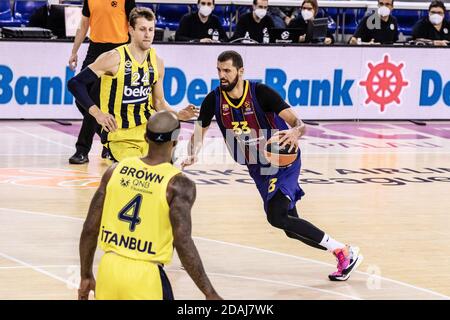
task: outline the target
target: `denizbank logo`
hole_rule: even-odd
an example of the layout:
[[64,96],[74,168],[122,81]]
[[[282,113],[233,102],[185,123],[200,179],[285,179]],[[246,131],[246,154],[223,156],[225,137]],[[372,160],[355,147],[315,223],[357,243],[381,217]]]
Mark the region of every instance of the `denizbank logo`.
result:
[[[256,81],[262,82],[271,87],[281,95],[281,97],[294,107],[300,106],[304,107],[311,106],[352,106],[353,102],[350,93],[352,86],[355,81],[354,79],[344,79],[344,69],[338,69],[334,70],[332,79],[296,79],[289,81],[287,73],[283,69],[266,68],[264,79],[253,79]],[[219,84],[219,79],[212,79],[208,84],[204,79],[198,78],[188,82],[186,74],[181,69],[175,68],[166,68],[164,82],[165,97],[168,103],[174,105],[180,104],[187,97],[188,102],[199,106],[209,91],[215,89]]]
[[432,107],[438,103],[442,100],[446,106],[450,106],[450,81],[446,82],[443,80],[441,73],[435,70],[422,70],[421,76],[420,95],[420,100],[419,105],[422,107]]
[[4,65],[0,65],[0,104],[7,104],[11,102],[15,102],[20,105],[71,105],[75,102],[72,95],[67,88],[67,82],[74,76],[74,72],[67,67],[65,69],[65,77],[63,80],[61,77],[48,75],[36,76],[35,75],[15,77],[13,70],[9,67]]
[[[423,70],[413,71],[410,65],[408,71],[409,79],[405,77],[406,63],[393,60],[386,54],[377,61],[366,61],[363,65],[367,72],[364,78],[359,79],[342,68],[333,69],[326,72],[327,76],[323,77],[324,71],[317,72],[317,78],[301,77],[302,66],[283,69],[277,68],[265,68],[264,77],[254,80],[265,83],[279,93],[281,97],[293,107],[315,108],[320,107],[331,107],[330,112],[341,107],[350,108],[360,104],[365,108],[377,107],[380,113],[385,113],[392,107],[402,108],[415,107],[430,107],[435,106],[443,102],[446,106],[450,106],[450,82],[444,82],[442,71],[434,70]],[[219,84],[219,80],[213,78],[208,81],[203,78],[195,78],[190,81],[188,75],[180,68],[167,68],[164,80],[164,90],[166,99],[169,104],[177,105],[182,103],[185,99],[195,105],[200,105],[209,91],[215,89]],[[358,97],[355,88],[355,82],[357,87],[364,89],[365,95]],[[412,105],[408,105],[404,102],[408,96],[408,101],[415,100]],[[290,77],[295,72],[296,78]]]
[[[364,61],[361,66],[364,76],[360,77],[359,66],[346,67],[345,61],[340,68],[330,68],[323,62],[318,62],[307,69],[316,68],[317,72],[311,73],[307,76],[302,76],[304,64],[286,65],[281,68],[274,68],[269,65],[261,66],[262,70],[251,70],[260,74],[260,78],[253,80],[265,83],[279,93],[282,98],[293,107],[306,108],[318,108],[332,114],[346,108],[360,108],[364,109],[377,108],[381,114],[393,109],[428,108],[450,106],[450,72],[444,68],[422,68],[405,58],[404,61],[395,61],[385,53],[378,60]],[[52,106],[56,107],[73,105],[74,100],[67,88],[67,81],[75,75],[68,67],[45,71],[33,69],[27,74],[18,74],[14,67],[0,64],[0,105],[41,106]],[[163,84],[166,101],[171,105],[177,107],[189,103],[200,106],[207,94],[219,85],[214,69],[207,71],[204,76],[192,77],[188,66],[181,68],[171,66],[166,68]],[[127,93],[141,98],[150,92],[133,92],[131,87]]]

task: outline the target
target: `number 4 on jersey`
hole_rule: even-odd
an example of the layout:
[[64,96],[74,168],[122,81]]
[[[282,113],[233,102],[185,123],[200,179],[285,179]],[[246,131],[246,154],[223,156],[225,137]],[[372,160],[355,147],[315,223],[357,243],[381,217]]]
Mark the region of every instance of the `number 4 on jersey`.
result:
[[[142,195],[138,194],[126,205],[120,211],[118,215],[119,220],[130,223],[130,224],[129,228],[131,232],[134,232],[136,228],[136,225],[140,224],[141,220],[139,216],[139,213],[142,201]],[[131,214],[127,213],[132,210]]]

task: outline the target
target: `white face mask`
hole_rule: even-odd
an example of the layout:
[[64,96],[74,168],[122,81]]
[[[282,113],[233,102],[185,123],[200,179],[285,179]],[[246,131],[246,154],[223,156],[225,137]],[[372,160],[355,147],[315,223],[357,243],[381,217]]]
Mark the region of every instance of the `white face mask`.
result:
[[301,10],[301,14],[304,20],[306,21],[312,19],[314,15],[313,12],[314,11],[308,10]]
[[262,19],[266,16],[267,12],[267,10],[265,9],[258,8],[254,10],[255,15],[260,19]]
[[202,16],[207,17],[212,13],[213,9],[212,7],[208,6],[200,6],[199,8],[199,12]]
[[443,19],[443,16],[442,16],[438,14],[431,14],[429,17],[430,22],[434,25],[438,25],[442,23]]
[[378,13],[381,17],[385,17],[389,16],[391,11],[388,7],[384,6],[382,6],[378,8]]

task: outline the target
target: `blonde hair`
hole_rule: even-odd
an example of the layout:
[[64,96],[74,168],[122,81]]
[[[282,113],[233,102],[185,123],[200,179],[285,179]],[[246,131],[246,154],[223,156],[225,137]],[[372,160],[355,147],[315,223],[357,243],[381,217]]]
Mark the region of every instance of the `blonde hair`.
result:
[[142,17],[149,21],[154,21],[155,19],[155,15],[152,10],[146,7],[134,7],[130,13],[129,17],[129,21],[130,25],[134,30],[136,23],[137,19]]

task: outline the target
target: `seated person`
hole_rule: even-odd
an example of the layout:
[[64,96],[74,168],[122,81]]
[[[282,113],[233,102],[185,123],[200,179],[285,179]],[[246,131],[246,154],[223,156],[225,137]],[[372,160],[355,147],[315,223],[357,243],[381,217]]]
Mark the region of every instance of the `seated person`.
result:
[[243,15],[239,19],[232,39],[249,38],[256,41],[260,43],[269,42],[269,29],[273,28],[274,24],[270,16],[267,15],[268,4],[268,0],[253,0],[253,11]]
[[[378,0],[378,10],[373,14],[364,17],[358,26],[356,31],[348,43],[352,44],[392,44],[398,41],[398,25],[397,20],[391,13],[393,9],[394,0]],[[361,42],[357,40],[361,38]]]
[[187,14],[183,16],[180,22],[179,27],[175,35],[175,41],[206,42],[210,43],[215,42],[227,42],[229,39],[217,16],[211,14],[214,9],[214,0],[198,0],[198,12]]
[[288,7],[284,6],[280,7],[275,6],[271,6],[268,10],[268,14],[272,19],[274,23],[275,28],[286,28],[292,20],[293,20],[297,17],[299,13],[299,9],[295,7]]
[[[308,22],[314,19],[318,12],[319,7],[318,6],[317,0],[303,0],[301,7],[301,14],[297,18],[293,20],[289,23],[288,28],[293,28],[301,30],[301,34],[299,38],[299,43],[309,43],[313,42],[312,39],[307,39],[306,35],[307,33]],[[326,36],[324,40],[324,44],[330,44],[334,43],[334,37],[329,29]]]
[[447,46],[450,42],[450,24],[445,18],[445,5],[440,1],[432,1],[429,7],[428,16],[420,20],[414,25],[412,33],[412,38],[415,40],[425,40],[432,41],[433,44],[437,46]]

